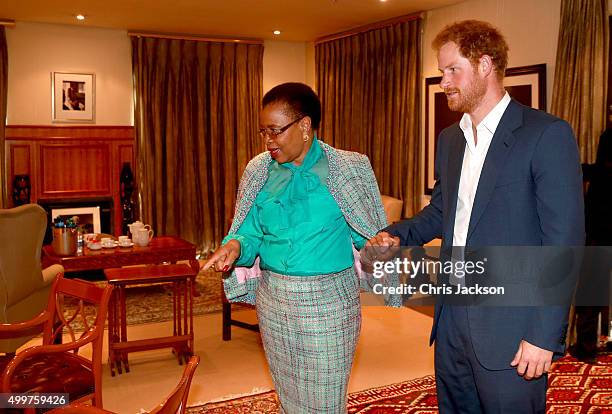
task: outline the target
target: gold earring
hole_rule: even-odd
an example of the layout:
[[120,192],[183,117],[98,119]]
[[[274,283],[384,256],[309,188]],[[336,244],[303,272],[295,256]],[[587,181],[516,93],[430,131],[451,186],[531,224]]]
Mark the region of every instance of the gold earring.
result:
[[304,134],[303,137],[303,141],[306,142],[309,140],[309,136],[306,134]]

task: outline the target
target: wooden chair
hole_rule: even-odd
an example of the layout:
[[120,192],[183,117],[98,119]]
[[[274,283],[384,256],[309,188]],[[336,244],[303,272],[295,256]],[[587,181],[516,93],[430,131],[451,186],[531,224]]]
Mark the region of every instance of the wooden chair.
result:
[[[178,384],[168,397],[158,406],[148,414],[182,414],[186,411],[187,402],[190,386],[195,370],[198,365],[200,360],[199,356],[192,356],[189,361]],[[80,404],[70,404],[69,406],[58,408],[48,412],[48,414],[113,414],[112,412],[95,407],[87,406]]]
[[[0,338],[5,338],[31,335],[43,331],[43,344],[23,349],[14,356],[0,357],[0,368],[2,380],[1,393],[68,393],[70,402],[79,402],[91,400],[95,406],[102,407],[102,397],[101,364],[103,336],[108,304],[112,290],[111,286],[100,287],[88,282],[57,277],[53,284],[46,310],[32,319],[25,322],[10,324],[0,324]],[[79,348],[91,345],[91,360],[78,353]],[[69,300],[77,302],[76,310],[72,310],[65,314],[64,302]],[[64,333],[69,336],[70,342],[56,344],[55,340]],[[84,329],[81,334],[76,333],[75,328]],[[32,408],[25,412],[35,412]]]

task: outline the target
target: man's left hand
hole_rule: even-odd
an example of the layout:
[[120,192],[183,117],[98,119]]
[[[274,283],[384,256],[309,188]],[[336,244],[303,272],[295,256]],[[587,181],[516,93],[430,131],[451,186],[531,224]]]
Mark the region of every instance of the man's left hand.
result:
[[511,362],[511,366],[517,367],[517,373],[525,379],[527,380],[536,379],[549,371],[552,362],[553,352],[535,346],[522,339],[517,352],[514,358]]

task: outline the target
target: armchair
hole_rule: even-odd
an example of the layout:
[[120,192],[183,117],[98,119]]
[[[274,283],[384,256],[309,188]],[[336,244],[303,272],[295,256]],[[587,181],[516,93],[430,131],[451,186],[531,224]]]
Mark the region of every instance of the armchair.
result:
[[[12,357],[0,357],[1,386],[0,393],[26,393],[30,392],[51,393],[68,393],[70,401],[76,403],[92,399],[95,406],[102,407],[101,374],[102,365],[101,360],[104,328],[112,286],[99,287],[92,283],[58,277],[53,283],[47,307],[42,313],[28,321],[12,324],[0,324],[0,338],[30,335],[42,331],[43,335],[42,345],[26,348]],[[78,301],[75,311],[65,312],[63,304],[67,300]],[[69,336],[70,342],[64,338],[64,344],[54,344],[54,340],[63,333]],[[91,352],[80,354],[78,349],[91,344]],[[76,328],[84,330],[79,336]]]
[[[41,271],[40,259],[43,240],[47,224],[47,217],[45,211],[35,203],[9,209],[0,209],[0,323],[11,323],[28,320],[41,312],[46,307],[52,282],[58,274],[63,273],[63,267],[59,265],[53,265]],[[0,353],[13,353],[31,338],[27,337],[4,340],[0,340]]]
[[382,202],[387,218],[388,223],[392,224],[400,220],[402,216],[403,201],[399,199],[386,195],[382,195],[381,198]]

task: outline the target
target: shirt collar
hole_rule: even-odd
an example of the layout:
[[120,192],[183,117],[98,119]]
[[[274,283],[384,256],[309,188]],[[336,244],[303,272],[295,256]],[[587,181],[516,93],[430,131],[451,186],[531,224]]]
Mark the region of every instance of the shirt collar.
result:
[[[485,127],[492,136],[494,134],[505,111],[511,100],[509,95],[506,91],[505,94],[492,110],[486,115],[477,127],[478,128]],[[466,113],[464,113],[460,121],[459,125],[465,136],[467,135],[472,136],[472,124],[471,117]]]

